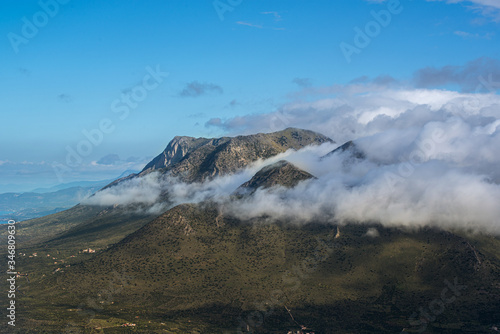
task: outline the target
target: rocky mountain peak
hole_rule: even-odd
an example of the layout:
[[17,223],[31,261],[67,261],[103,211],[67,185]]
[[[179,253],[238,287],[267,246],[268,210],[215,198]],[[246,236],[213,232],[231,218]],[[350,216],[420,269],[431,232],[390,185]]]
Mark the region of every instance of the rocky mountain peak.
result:
[[342,153],[347,152],[352,159],[360,159],[362,160],[366,158],[366,156],[364,152],[352,141],[348,141],[342,145],[322,157],[323,158],[330,156],[334,154],[338,154]]
[[296,186],[299,182],[310,179],[315,178],[313,175],[297,167],[291,163],[285,160],[281,160],[273,164],[264,167],[255,174],[251,179],[240,186],[236,191],[236,195],[242,195],[255,192],[259,188],[269,188],[275,186],[281,186],[289,188]]

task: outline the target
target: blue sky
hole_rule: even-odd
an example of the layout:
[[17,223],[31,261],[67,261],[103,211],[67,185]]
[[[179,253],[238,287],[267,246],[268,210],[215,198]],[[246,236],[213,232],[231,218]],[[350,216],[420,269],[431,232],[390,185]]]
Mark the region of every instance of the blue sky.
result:
[[[124,170],[141,168],[148,159],[162,151],[173,136],[182,135],[210,137],[238,133],[239,129],[229,127],[232,121],[252,115],[272,113],[288,104],[314,100],[321,94],[339,94],[331,87],[349,87],[353,82],[389,84],[417,88],[454,90],[464,92],[474,90],[478,76],[494,75],[492,80],[500,81],[499,65],[500,3],[494,0],[454,1],[394,0],[382,1],[350,0],[329,1],[275,0],[109,1],[56,0],[22,1],[3,0],[0,6],[0,55],[2,130],[0,134],[0,191],[24,190],[76,180],[103,179],[120,175]],[[365,33],[368,27],[376,27],[374,13],[390,13],[390,22],[378,23],[378,30],[368,31],[372,36],[368,45],[356,47],[356,27]],[[82,159],[68,158],[69,151],[78,151],[79,143],[88,140],[84,133],[100,133],[89,146],[80,145]],[[359,50],[347,59],[341,48],[342,42]],[[124,101],[132,93],[135,97],[127,107]],[[158,72],[156,82],[152,72]],[[53,170],[59,165],[59,174]]]

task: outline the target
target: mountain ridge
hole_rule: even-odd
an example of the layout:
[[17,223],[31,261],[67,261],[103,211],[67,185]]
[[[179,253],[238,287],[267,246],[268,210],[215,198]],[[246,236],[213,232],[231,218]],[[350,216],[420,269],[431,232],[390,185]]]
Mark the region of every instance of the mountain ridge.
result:
[[259,159],[265,159],[284,152],[289,149],[297,150],[309,145],[317,145],[329,142],[334,143],[331,139],[321,134],[308,130],[293,128],[288,128],[281,131],[270,133],[259,133],[254,135],[214,138],[197,138],[181,136],[177,136],[170,142],[165,150],[148,164],[139,175],[143,175],[159,169],[164,173],[168,172],[188,182],[200,182],[221,175],[232,173]]
[[104,187],[106,189],[127,180],[144,176],[153,172],[171,175],[184,182],[201,182],[209,180],[215,177],[231,174],[260,159],[269,158],[290,149],[298,150],[310,145],[320,145],[326,143],[335,143],[332,139],[314,131],[295,128],[288,128],[281,131],[266,133],[260,133],[252,135],[241,135],[233,137],[207,138],[198,138],[186,136],[175,136],[168,144],[164,151],[151,160],[140,173],[134,174],[114,181]]

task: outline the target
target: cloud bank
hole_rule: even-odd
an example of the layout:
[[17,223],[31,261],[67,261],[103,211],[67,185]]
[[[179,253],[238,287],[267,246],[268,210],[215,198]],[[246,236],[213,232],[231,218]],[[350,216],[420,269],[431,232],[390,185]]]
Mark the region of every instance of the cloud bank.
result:
[[[263,217],[296,223],[313,222],[340,223],[380,223],[386,226],[417,228],[431,226],[452,230],[459,229],[489,233],[500,235],[500,117],[500,97],[494,94],[474,94],[440,90],[418,89],[366,89],[366,85],[353,84],[340,90],[339,96],[310,102],[299,102],[286,105],[279,111],[265,115],[251,115],[220,122],[228,131],[257,132],[263,129],[276,130],[280,127],[294,126],[311,129],[330,136],[337,143],[290,151],[265,161],[259,161],[237,174],[222,177],[200,184],[183,184],[172,178],[151,174],[97,194],[86,204],[127,204],[139,202],[150,205],[158,212],[176,204],[210,199],[218,202],[225,213],[243,219]],[[284,158],[318,178],[302,182],[292,190],[280,187],[257,191],[252,195],[236,201],[228,197],[240,185],[251,178],[261,167]],[[324,157],[327,153],[349,140],[353,140],[357,149],[364,153],[364,159],[348,150]],[[170,204],[158,204],[164,193],[168,193]]]
[[[499,60],[486,57],[482,57],[469,62],[463,66],[454,66],[450,65],[438,68],[432,67],[426,67],[415,72],[413,79],[417,87],[423,87],[427,88],[450,84],[458,85],[462,91],[471,92],[482,93],[489,90],[495,91],[500,89],[500,82],[496,82],[491,79],[488,84],[488,78],[500,78],[500,62]],[[464,36],[465,32],[458,32],[458,34]]]
[[290,150],[269,159],[256,161],[237,173],[218,177],[210,181],[201,183],[184,183],[174,177],[156,172],[151,173],[139,178],[134,178],[120,183],[116,186],[104,189],[82,202],[82,204],[103,206],[140,204],[148,207],[148,213],[160,213],[176,205],[184,203],[196,203],[208,200],[214,200],[222,204],[242,183],[247,181],[264,166],[286,159],[292,162],[313,159],[326,154],[338,146],[330,143],[321,146],[309,147],[299,151]]

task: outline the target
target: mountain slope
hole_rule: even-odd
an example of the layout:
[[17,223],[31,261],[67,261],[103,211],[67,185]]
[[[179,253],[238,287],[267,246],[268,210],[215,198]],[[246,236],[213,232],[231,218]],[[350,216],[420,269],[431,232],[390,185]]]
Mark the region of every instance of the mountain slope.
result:
[[[70,209],[43,217],[21,222],[16,224],[16,238],[18,246],[26,252],[34,252],[38,250],[71,252],[72,254],[88,247],[103,249],[114,243],[118,242],[125,237],[156,217],[156,215],[146,213],[137,207],[133,211],[133,207],[107,207],[78,205]],[[2,228],[2,234],[6,234],[6,225]]]
[[[201,205],[187,204],[175,207],[104,252],[91,259],[37,283],[44,286],[46,296],[66,308],[75,308],[74,301],[97,295],[106,288],[117,274],[126,278],[126,282],[113,297],[113,304],[106,305],[106,312],[112,314],[117,312],[130,318],[138,314],[149,319],[169,319],[191,314],[188,318],[206,321],[221,328],[237,328],[248,315],[258,311],[263,318],[262,323],[250,325],[254,331],[260,333],[280,333],[298,327],[290,318],[289,311],[298,323],[325,333],[334,330],[339,333],[399,332],[410,326],[408,319],[420,306],[425,307],[440,294],[448,281],[467,286],[457,297],[461,302],[445,306],[449,312],[441,316],[443,321],[429,325],[430,332],[445,332],[442,326],[460,326],[476,333],[486,333],[487,325],[500,320],[497,311],[500,306],[499,261],[484,255],[481,247],[482,237],[500,247],[499,239],[476,236],[467,239],[451,233],[430,229],[417,232],[378,227],[379,238],[366,236],[367,227],[354,225],[338,227],[325,224],[290,225],[285,222],[271,224],[254,220],[246,223],[226,216],[214,204],[206,203]],[[31,292],[37,298],[44,299],[36,291],[38,285],[33,285]],[[274,312],[263,312],[272,307]]]

